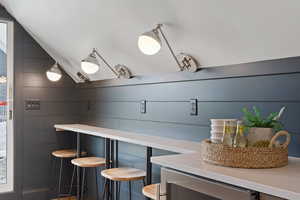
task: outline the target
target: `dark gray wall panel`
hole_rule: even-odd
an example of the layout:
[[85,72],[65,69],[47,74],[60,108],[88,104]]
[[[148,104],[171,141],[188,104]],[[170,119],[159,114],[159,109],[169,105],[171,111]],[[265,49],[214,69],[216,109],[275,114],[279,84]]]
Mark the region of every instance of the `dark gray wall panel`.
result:
[[74,84],[73,80],[72,80],[64,74],[64,76],[62,76],[61,80],[57,82],[52,82],[47,79],[45,73],[27,73],[27,72],[23,74],[23,79],[24,79],[23,83],[24,87],[35,87],[54,88],[74,88]]
[[35,115],[42,116],[61,115],[70,115],[70,114],[75,116],[79,114],[79,110],[77,109],[79,104],[78,102],[68,101],[41,101],[41,105],[40,110],[25,110],[24,115],[25,113],[25,117]]
[[243,114],[241,110],[244,107],[252,108],[253,105],[263,109],[262,114],[266,115],[271,111],[278,111],[282,106],[286,106],[286,111],[282,117],[282,121],[291,133],[297,133],[300,127],[297,123],[297,118],[292,118],[288,116],[297,116],[300,112],[300,103],[296,102],[238,102],[198,102],[198,116],[190,116],[190,106],[188,101],[184,102],[170,102],[166,101],[162,102],[155,101],[147,102],[147,111],[144,115],[140,113],[139,102],[96,102],[91,103],[91,110],[85,112],[84,116],[103,118],[120,119],[147,121],[192,125],[197,126],[210,126],[210,118],[241,118]]
[[[300,61],[296,59],[291,59],[290,73],[286,73],[284,69],[286,65],[281,66],[282,70],[280,74],[278,61],[273,61],[277,69],[276,74],[271,71],[272,61],[255,63],[256,69],[256,74],[251,74],[244,64],[235,67],[241,77],[235,76],[231,77],[226,75],[226,71],[223,71],[224,78],[215,73],[213,77],[207,79],[152,83],[143,84],[141,81],[137,84],[122,85],[118,86],[112,83],[105,82],[96,84],[89,85],[85,88],[80,88],[80,95],[79,99],[90,106],[82,106],[81,122],[93,125],[130,131],[142,134],[157,135],[165,137],[195,141],[200,141],[209,136],[210,126],[209,118],[238,118],[242,117],[241,108],[248,107],[257,106],[261,108],[264,114],[278,110],[283,106],[287,107],[282,119],[286,129],[292,134],[292,142],[289,147],[289,155],[300,157],[300,125],[297,121],[300,114],[300,97],[299,93],[300,85],[300,73],[294,73],[300,64]],[[120,165],[140,168],[145,170],[145,147],[126,143],[120,142],[119,147]],[[104,156],[103,145],[103,140],[95,137],[85,137],[85,141],[90,152],[100,156]],[[190,109],[189,100],[192,98],[198,98],[198,116],[190,116]],[[139,183],[135,183],[134,190],[134,195],[135,199],[142,199]],[[145,115],[140,113],[140,100],[146,100],[147,102]],[[153,170],[154,180],[159,181],[159,166],[154,166]],[[122,186],[122,194],[126,200],[128,192],[126,185]],[[154,155],[162,155],[171,153],[158,150],[154,150]],[[233,68],[228,67],[230,73],[233,73]],[[261,65],[261,74],[258,73],[260,63]],[[92,182],[88,182],[93,187]],[[289,63],[287,60],[283,63]]]
[[[15,94],[14,98],[15,102],[15,108],[14,112],[15,120],[15,176],[15,192],[7,194],[0,194],[0,200],[47,200],[51,192],[50,187],[53,182],[54,176],[49,177],[51,164],[50,161],[50,154],[53,150],[58,149],[71,147],[74,143],[74,139],[73,135],[61,132],[57,133],[53,127],[54,123],[74,123],[79,121],[79,102],[75,101],[77,92],[74,83],[71,78],[64,74],[62,80],[56,83],[50,82],[46,77],[45,72],[53,61],[49,55],[44,51],[12,17],[8,15],[4,8],[0,7],[0,17],[9,19],[14,21],[14,64]],[[41,99],[41,111],[24,111],[24,101],[27,99]]]
[[36,59],[32,58],[33,59],[27,58],[25,60],[24,58],[23,68],[23,72],[26,73],[45,73],[48,69],[48,67],[52,64],[54,64],[54,61],[52,59],[46,58],[40,58]]
[[49,59],[49,55],[47,54],[45,50],[42,49],[38,43],[34,41],[30,42],[28,42],[24,40],[23,44],[24,50],[24,58],[27,59]]
[[78,102],[77,99],[78,94],[73,90],[71,90],[68,88],[52,88],[34,87],[25,87],[24,90],[24,99],[38,99],[42,101],[48,101],[46,102],[53,101],[51,102],[58,101],[69,101]]
[[98,100],[115,101],[136,101],[145,99],[151,101],[163,100],[164,101],[181,101],[188,100],[191,98],[196,98],[201,101],[271,101],[300,101],[300,95],[297,91],[300,89],[299,80],[299,76],[296,72],[292,74],[272,75],[237,78],[219,79],[192,81],[169,83],[127,86],[113,87],[109,87],[94,89],[87,89],[87,92],[83,92],[85,98],[89,98],[90,95]]

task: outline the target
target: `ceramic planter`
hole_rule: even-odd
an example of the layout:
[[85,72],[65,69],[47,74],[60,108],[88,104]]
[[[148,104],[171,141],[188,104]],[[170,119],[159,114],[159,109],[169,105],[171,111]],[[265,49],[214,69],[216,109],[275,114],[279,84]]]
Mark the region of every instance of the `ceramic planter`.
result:
[[274,135],[274,130],[271,128],[264,128],[258,127],[254,127],[249,129],[248,140],[249,145],[252,145],[259,141],[270,141]]

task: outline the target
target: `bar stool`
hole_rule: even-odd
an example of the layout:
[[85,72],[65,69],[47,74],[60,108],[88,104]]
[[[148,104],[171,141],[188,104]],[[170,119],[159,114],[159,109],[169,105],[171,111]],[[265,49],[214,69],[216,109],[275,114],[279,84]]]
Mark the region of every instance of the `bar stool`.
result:
[[143,195],[151,199],[156,200],[160,200],[160,184],[149,184],[151,185],[144,186],[142,191]]
[[[114,168],[108,169],[101,171],[101,175],[106,178],[103,199],[105,198],[106,194],[110,195],[108,186],[109,180],[114,181],[122,182],[123,181],[128,181],[129,193],[129,200],[131,200],[131,181],[133,181],[142,180],[144,185],[145,185],[145,182],[146,172],[142,170],[133,168],[127,168],[123,167],[125,168]],[[119,200],[120,191],[119,193],[118,191],[118,197],[117,199]]]
[[105,158],[97,157],[83,157],[85,158],[80,158],[72,159],[71,162],[74,166],[77,166],[83,168],[82,178],[81,199],[82,200],[83,200],[84,194],[85,175],[85,169],[88,168],[93,168],[95,169],[96,187],[96,194],[97,200],[99,199],[98,190],[97,170],[97,166],[98,167],[106,166],[106,160]]
[[[55,158],[59,158],[60,160],[59,177],[57,188],[57,195],[58,197],[63,196],[67,196],[62,194],[61,193],[61,185],[63,173],[63,161],[67,159],[75,158],[76,156],[76,150],[72,149],[64,149],[62,150],[57,150],[52,152],[52,154]],[[75,174],[75,166],[73,169],[72,176],[71,180],[69,193],[66,195],[71,195],[73,183],[74,178]],[[87,152],[82,152],[81,155],[83,156],[87,155]]]

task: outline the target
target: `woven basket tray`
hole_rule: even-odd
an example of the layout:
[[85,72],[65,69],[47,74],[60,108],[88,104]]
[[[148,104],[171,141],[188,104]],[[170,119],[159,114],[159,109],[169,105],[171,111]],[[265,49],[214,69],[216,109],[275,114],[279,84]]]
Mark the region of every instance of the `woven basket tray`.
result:
[[222,144],[216,144],[212,143],[209,139],[202,141],[201,148],[202,159],[207,162],[213,164],[231,167],[238,168],[273,168],[286,166],[288,163],[288,150],[287,146],[268,148],[270,147],[263,147],[259,148],[255,147],[241,148],[236,148],[225,146]]

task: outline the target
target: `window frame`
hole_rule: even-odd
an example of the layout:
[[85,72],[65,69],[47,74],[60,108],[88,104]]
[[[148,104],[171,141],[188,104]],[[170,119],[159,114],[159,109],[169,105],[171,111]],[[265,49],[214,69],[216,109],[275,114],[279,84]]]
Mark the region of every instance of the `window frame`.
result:
[[0,23],[3,23],[7,25],[7,58],[6,62],[7,66],[7,108],[7,142],[6,146],[7,150],[6,155],[7,159],[6,184],[0,184],[0,193],[14,192],[14,181],[15,183],[14,176],[14,133],[14,22],[9,20],[0,19]]

